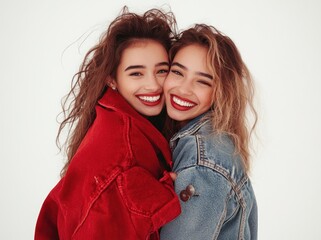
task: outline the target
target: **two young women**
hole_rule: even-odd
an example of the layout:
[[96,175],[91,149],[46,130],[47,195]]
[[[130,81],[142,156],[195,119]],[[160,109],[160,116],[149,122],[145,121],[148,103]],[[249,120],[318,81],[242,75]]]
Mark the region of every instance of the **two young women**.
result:
[[[160,239],[234,239],[256,239],[256,206],[254,194],[247,174],[249,167],[249,131],[246,127],[245,118],[246,105],[252,106],[252,83],[248,72],[233,42],[213,28],[203,25],[198,25],[182,33],[172,46],[172,38],[175,34],[175,20],[171,14],[165,14],[157,10],[150,10],[141,16],[124,11],[111,25],[101,41],[87,54],[80,71],[76,76],[77,80],[70,94],[76,94],[70,111],[60,130],[68,124],[76,124],[68,143],[68,161],[62,173],[62,179],[50,193],[44,203],[37,222],[35,239]],[[162,129],[162,113],[165,94],[168,115],[174,120],[178,132],[172,137],[170,142],[173,152],[173,169],[177,174],[175,193],[168,173],[171,169],[171,154],[166,140],[155,127]],[[157,231],[162,225],[161,237]],[[170,62],[167,53],[170,48]]]

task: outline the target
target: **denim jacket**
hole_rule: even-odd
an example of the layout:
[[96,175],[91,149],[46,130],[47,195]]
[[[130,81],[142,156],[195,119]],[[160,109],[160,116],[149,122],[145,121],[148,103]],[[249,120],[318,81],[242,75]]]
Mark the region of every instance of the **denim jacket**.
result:
[[173,171],[178,174],[175,183],[175,190],[179,197],[182,210],[181,215],[171,222],[163,227],[161,231],[161,240],[185,240],[189,239],[194,240],[208,240],[219,239],[230,240],[257,239],[257,207],[254,192],[250,181],[243,167],[241,157],[235,153],[235,148],[231,139],[226,135],[222,134],[220,135],[213,133],[210,120],[204,120],[204,114],[191,121],[186,125],[176,134],[172,138],[170,142],[173,153]]

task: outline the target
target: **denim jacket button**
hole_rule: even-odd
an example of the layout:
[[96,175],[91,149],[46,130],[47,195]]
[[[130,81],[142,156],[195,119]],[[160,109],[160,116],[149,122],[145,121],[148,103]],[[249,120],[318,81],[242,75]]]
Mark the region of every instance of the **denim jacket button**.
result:
[[186,188],[187,193],[189,196],[193,196],[195,194],[195,190],[194,186],[190,184],[190,186],[189,184]]
[[184,202],[188,201],[190,199],[190,195],[188,194],[186,190],[182,190],[180,193],[180,199]]

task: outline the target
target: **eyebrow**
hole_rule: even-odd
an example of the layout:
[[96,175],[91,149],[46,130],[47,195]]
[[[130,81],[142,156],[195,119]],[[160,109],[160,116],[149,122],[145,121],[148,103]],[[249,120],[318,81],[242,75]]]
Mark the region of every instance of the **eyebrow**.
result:
[[201,72],[196,72],[197,75],[203,76],[208,78],[212,80],[213,80],[213,76],[209,74]]
[[[132,65],[128,66],[125,70],[126,71],[133,69],[139,69],[146,68],[146,66],[144,65]],[[158,62],[155,66],[157,67],[161,66],[165,66],[169,67],[169,63],[167,62],[161,62],[159,64]]]
[[[206,77],[212,80],[213,80],[213,76],[209,74],[202,72],[198,72],[200,71],[196,72],[196,74],[201,76]],[[189,69],[185,66],[177,62],[174,62],[170,65],[172,66],[176,66],[183,69],[183,70],[187,70]]]
[[188,70],[186,69],[188,68],[183,65],[177,62],[174,62],[170,65],[173,66],[177,66],[185,70]]
[[142,65],[130,65],[132,66],[128,66],[125,70],[126,71],[133,69],[137,69],[146,68],[146,66]]
[[169,67],[170,66],[168,62],[161,62],[155,65],[156,67],[161,66],[165,66]]

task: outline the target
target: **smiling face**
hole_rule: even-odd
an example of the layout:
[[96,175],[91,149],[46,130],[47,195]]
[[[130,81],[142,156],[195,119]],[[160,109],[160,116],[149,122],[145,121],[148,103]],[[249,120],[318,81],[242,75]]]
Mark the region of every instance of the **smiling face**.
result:
[[211,100],[213,92],[213,75],[208,67],[206,59],[207,53],[207,48],[194,44],[182,48],[178,51],[173,60],[170,71],[164,83],[164,92],[166,100],[167,112],[172,119],[183,122],[183,124],[207,111],[211,108]]
[[168,73],[169,69],[168,55],[165,49],[161,44],[151,40],[145,40],[134,43],[123,51],[120,63],[117,69],[115,85],[120,93],[134,109],[143,115],[148,116],[154,116],[160,113],[164,104],[163,89],[162,89],[164,81]]

